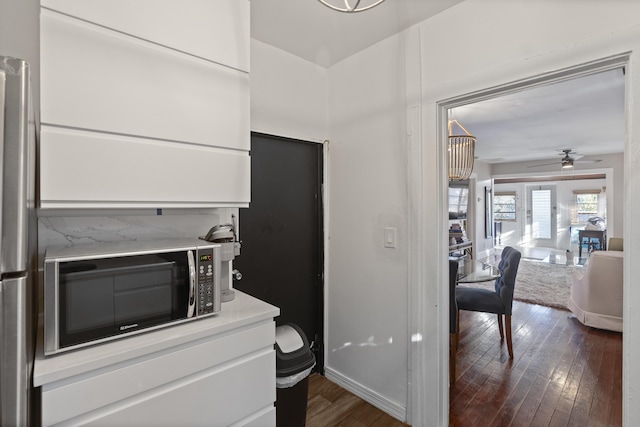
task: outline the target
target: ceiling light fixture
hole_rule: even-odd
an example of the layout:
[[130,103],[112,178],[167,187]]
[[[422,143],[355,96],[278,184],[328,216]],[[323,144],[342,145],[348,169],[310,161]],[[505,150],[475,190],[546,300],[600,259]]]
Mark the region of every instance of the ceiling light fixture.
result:
[[574,162],[572,158],[568,158],[568,155],[567,158],[563,158],[561,161],[561,165],[562,169],[566,169],[573,168],[574,164]]
[[334,10],[347,13],[351,13],[364,11],[372,8],[378,5],[385,0],[317,0],[326,6]]
[[[449,181],[456,181],[465,180],[469,178],[472,172],[474,163],[474,155],[476,138],[472,135],[456,120],[449,120],[448,124],[449,136],[448,144],[449,162]],[[454,135],[452,129],[454,123],[464,131],[467,135]]]

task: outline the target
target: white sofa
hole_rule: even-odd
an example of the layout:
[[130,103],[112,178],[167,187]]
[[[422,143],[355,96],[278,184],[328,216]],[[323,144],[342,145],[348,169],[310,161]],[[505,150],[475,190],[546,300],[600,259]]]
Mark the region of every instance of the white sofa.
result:
[[583,274],[574,271],[568,307],[579,321],[585,325],[596,328],[621,332],[623,324],[622,314],[623,310],[623,251],[595,251],[591,254]]

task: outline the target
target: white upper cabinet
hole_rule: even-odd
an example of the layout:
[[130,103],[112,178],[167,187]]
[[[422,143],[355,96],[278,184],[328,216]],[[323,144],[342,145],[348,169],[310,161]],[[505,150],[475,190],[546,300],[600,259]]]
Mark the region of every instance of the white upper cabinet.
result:
[[191,0],[187,2],[172,0],[109,0],[97,1],[75,0],[41,0],[41,6],[145,40],[234,68],[249,72],[249,49],[250,37],[248,0]]
[[249,45],[249,0],[192,1],[188,7],[177,1],[112,1],[43,0],[41,12],[41,208],[106,207],[210,207],[247,206],[250,198]]
[[249,78],[247,73],[188,55],[52,12],[43,11],[41,19],[42,123],[99,131],[248,150],[249,146]]

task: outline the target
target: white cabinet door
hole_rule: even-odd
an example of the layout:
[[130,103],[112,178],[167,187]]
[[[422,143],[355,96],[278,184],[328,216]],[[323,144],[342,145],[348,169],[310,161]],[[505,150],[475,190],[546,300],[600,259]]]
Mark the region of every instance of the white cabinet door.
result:
[[[248,2],[244,0],[197,1],[188,9],[177,1],[139,2],[109,1],[85,2],[67,1],[44,1],[41,16],[41,208],[247,207],[250,199],[250,147],[248,41],[233,35],[236,31],[248,35]],[[217,39],[212,45],[206,41],[211,36]],[[229,46],[220,31],[227,33]]]
[[249,49],[250,37],[248,0],[189,0],[189,4],[174,0],[41,0],[41,6],[75,17],[180,51],[240,70],[249,71]]
[[250,149],[249,100],[249,85],[248,74],[130,37],[51,12],[43,11],[41,18],[41,120],[43,124],[70,127],[99,132],[113,133],[243,150]]
[[218,149],[204,146],[172,143],[164,141],[88,132],[41,125],[41,181],[40,196],[42,208],[122,208],[137,207],[160,208],[193,207],[223,207],[248,205],[250,197],[250,158],[248,152]]

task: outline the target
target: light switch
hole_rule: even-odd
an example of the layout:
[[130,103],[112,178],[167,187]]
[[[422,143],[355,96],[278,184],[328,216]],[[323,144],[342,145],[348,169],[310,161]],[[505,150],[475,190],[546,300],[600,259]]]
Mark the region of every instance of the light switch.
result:
[[384,247],[389,248],[396,248],[397,240],[397,232],[396,228],[390,227],[386,227],[384,230]]

